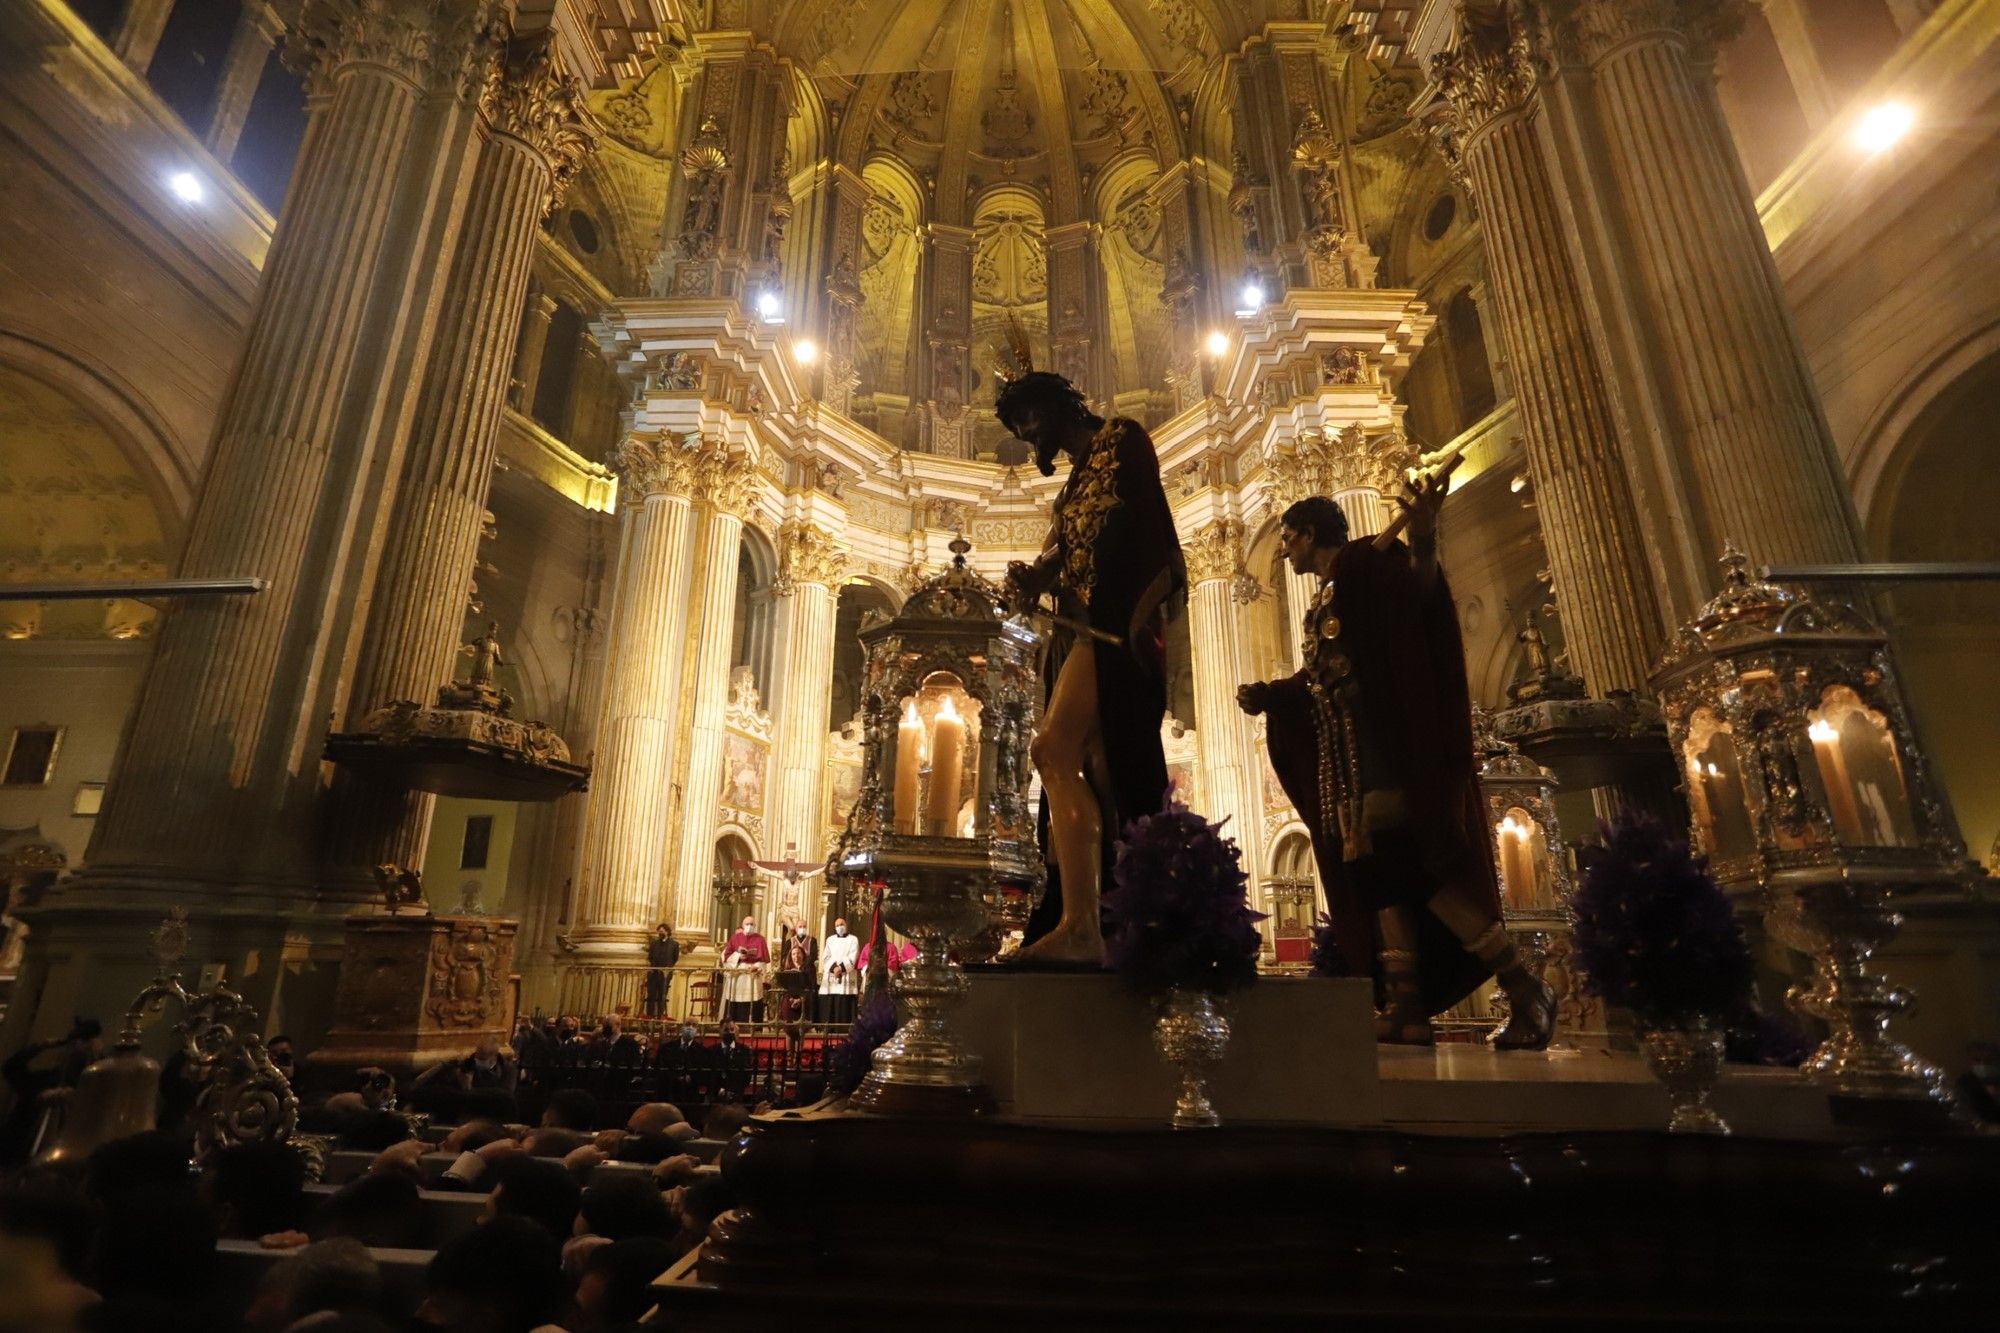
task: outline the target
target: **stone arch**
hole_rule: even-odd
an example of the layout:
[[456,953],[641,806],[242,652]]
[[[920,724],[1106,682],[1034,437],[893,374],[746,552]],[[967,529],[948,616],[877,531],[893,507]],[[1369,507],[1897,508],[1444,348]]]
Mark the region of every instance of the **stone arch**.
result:
[[861,173],[870,190],[862,218],[861,306],[857,314],[859,392],[916,396],[912,371],[917,363],[919,293],[924,282],[921,231],[927,215],[924,190],[906,161],[885,153],[869,159]]
[[[1135,150],[1108,163],[1093,183],[1091,214],[1101,227],[1100,257],[1106,302],[1106,325],[1110,353],[1111,387],[1129,389],[1163,383],[1169,358],[1171,330],[1168,311],[1159,298],[1164,278],[1166,231],[1154,188],[1159,176],[1159,165],[1150,155]],[[1096,395],[1109,401],[1111,392]]]
[[[2000,412],[2000,346],[1974,356],[1971,340],[1946,361],[1957,374],[1925,376],[1889,420],[1897,427],[1868,496],[1867,525],[1875,552],[1891,561],[2000,561],[2000,475],[1991,467],[1990,424]],[[1988,582],[1897,586],[1889,601],[1903,683],[1925,744],[1975,858],[1982,859],[2000,839],[2000,778],[1990,759],[2000,748],[2000,716],[1991,707],[1992,663],[2000,654],[2000,587]]]
[[887,585],[875,580],[860,578],[846,582],[837,591],[834,632],[835,638],[830,684],[829,726],[837,730],[857,714],[859,707],[864,652],[857,636],[865,615],[870,612],[894,614],[901,601]]
[[175,549],[191,515],[207,439],[195,441],[178,437],[134,386],[92,356],[0,328],[0,366],[11,367],[55,389],[81,406],[118,444],[128,463],[144,480],[163,519],[170,519]]

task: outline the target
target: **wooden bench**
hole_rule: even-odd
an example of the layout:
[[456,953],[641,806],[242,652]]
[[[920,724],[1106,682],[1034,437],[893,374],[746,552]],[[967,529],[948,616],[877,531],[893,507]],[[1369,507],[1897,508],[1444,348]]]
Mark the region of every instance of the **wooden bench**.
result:
[[[297,1249],[281,1250],[265,1249],[255,1240],[222,1240],[217,1243],[217,1281],[229,1295],[233,1309],[244,1309],[273,1266],[298,1253]],[[380,1271],[383,1288],[383,1311],[399,1311],[406,1314],[415,1310],[424,1295],[426,1270],[435,1253],[432,1249],[368,1248]]]
[[[478,1225],[485,1215],[488,1199],[484,1193],[419,1190],[422,1219],[422,1238],[428,1247],[435,1249]],[[314,1205],[336,1193],[340,1186],[320,1182],[305,1187],[309,1201]]]

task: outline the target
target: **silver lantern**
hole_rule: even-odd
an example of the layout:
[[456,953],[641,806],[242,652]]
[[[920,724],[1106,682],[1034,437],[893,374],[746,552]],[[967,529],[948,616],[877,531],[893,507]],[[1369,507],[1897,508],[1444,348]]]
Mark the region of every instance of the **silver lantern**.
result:
[[1753,579],[1741,552],[1725,553],[1723,589],[1670,642],[1652,676],[1689,797],[1694,842],[1725,889],[1762,913],[1775,939],[1812,956],[1814,976],[1788,996],[1795,1007],[1826,1022],[1830,1034],[1804,1067],[1833,1096],[1944,1102],[1941,1073],[1887,1035],[1890,1018],[1912,1006],[1914,996],[1889,985],[1872,960],[1902,924],[1892,905],[1895,894],[1961,886],[1970,865],[1918,745],[1883,631],[1862,608]]
[[863,784],[834,857],[836,873],[866,893],[880,887],[886,923],[915,942],[917,956],[898,970],[892,987],[906,1021],[874,1055],[872,1070],[852,1100],[860,1110],[910,1114],[968,1113],[991,1109],[976,1057],[967,1052],[947,1019],[968,985],[957,960],[989,957],[1026,921],[1044,877],[1029,800],[1029,748],[1037,707],[1036,635],[1024,622],[1005,618],[1000,591],[966,564],[967,542],[953,540],[951,568],[919,585],[897,616],[863,627]]

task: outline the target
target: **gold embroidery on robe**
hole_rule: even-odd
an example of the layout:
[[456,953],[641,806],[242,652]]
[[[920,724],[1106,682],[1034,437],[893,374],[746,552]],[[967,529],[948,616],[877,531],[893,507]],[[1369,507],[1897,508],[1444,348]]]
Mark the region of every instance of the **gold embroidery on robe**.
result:
[[1095,543],[1111,510],[1123,503],[1116,494],[1117,472],[1117,441],[1123,422],[1113,419],[1094,435],[1088,458],[1078,470],[1073,490],[1064,498],[1058,520],[1064,554],[1064,584],[1088,608],[1096,585]]

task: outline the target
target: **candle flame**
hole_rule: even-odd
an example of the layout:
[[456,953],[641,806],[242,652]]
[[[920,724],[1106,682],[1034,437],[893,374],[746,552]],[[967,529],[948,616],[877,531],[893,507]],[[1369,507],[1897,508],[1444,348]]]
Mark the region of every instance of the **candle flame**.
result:
[[1518,838],[1526,837],[1527,829],[1511,812],[1502,819],[1500,829],[1503,834]]
[[1831,743],[1839,740],[1839,732],[1831,723],[1822,718],[1812,721],[1808,729],[1809,738],[1816,743]]
[[918,716],[915,700],[907,700],[902,720],[905,725],[918,725],[920,720]]
[[943,697],[941,706],[938,714],[939,718],[950,718],[958,721],[959,715],[955,707],[953,695],[948,694]]

